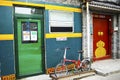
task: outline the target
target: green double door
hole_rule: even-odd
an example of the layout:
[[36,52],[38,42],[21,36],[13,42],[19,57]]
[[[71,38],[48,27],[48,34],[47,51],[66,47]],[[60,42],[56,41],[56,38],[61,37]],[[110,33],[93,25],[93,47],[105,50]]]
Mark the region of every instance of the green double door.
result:
[[17,19],[17,26],[16,31],[17,29],[17,36],[16,34],[17,42],[16,40],[17,44],[17,73],[16,73],[18,77],[25,76],[27,76],[37,74],[43,73],[44,69],[43,70],[44,65],[44,61],[43,52],[41,46],[43,46],[42,39],[42,30],[41,28],[42,24],[40,19],[19,19],[21,18]]

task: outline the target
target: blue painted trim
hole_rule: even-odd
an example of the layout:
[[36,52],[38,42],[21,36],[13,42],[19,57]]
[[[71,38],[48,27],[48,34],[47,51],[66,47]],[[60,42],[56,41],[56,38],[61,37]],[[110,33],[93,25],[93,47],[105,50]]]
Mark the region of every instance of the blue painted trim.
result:
[[58,63],[60,63],[61,60],[63,56],[63,52],[65,51],[61,50],[63,51],[59,50],[57,49],[59,48],[70,47],[71,49],[67,51],[67,58],[72,59],[78,59],[78,55],[77,51],[82,49],[82,38],[67,38],[67,41],[56,41],[56,39],[46,39],[46,56],[47,64],[47,68],[55,67]]
[[14,60],[15,62],[14,57],[14,52],[13,45],[13,41],[0,41],[0,56],[1,70],[1,76],[7,76],[5,75],[15,74],[15,69],[14,71],[15,67],[14,64],[15,66]]
[[44,33],[49,33],[49,10],[45,10],[45,23],[44,21],[45,25],[45,30],[46,32]]
[[13,17],[12,10],[13,10],[12,7],[2,6],[0,8],[1,13],[0,11],[0,34],[13,34],[13,18],[12,15]]
[[74,32],[80,33],[78,32],[82,33],[82,14],[80,13],[74,12]]

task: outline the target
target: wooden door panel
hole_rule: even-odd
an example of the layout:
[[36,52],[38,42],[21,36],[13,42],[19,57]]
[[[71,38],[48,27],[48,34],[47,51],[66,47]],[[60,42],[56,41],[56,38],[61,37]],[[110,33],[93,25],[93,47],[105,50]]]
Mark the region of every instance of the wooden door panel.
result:
[[110,55],[111,54],[109,50],[110,46],[109,45],[109,41],[111,41],[109,37],[109,19],[106,17],[103,18],[102,16],[102,18],[98,16],[99,17],[93,17],[93,55],[95,59],[103,58]]

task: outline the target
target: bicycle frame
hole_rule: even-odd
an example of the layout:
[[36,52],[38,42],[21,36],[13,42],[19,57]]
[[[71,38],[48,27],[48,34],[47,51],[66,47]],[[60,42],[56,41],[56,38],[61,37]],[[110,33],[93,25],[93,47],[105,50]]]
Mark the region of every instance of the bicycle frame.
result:
[[70,62],[75,63],[75,67],[78,68],[80,68],[80,64],[81,62],[80,58],[80,54],[79,52],[78,60],[71,60],[66,58],[67,50],[68,49],[70,48],[65,48],[64,53],[63,60],[63,64],[65,64],[65,62]]
[[91,64],[91,62],[87,59],[83,59],[81,62],[80,57],[81,57],[80,53],[84,52],[82,51],[77,52],[79,53],[78,60],[74,60],[68,59],[66,57],[67,53],[67,49],[70,49],[66,47],[65,49],[64,47],[64,53],[62,62],[58,64],[57,65],[55,69],[55,74],[57,78],[61,73],[61,76],[67,75],[69,71],[67,68],[66,62],[71,62],[75,64],[74,69],[76,71],[80,71],[78,70],[83,71],[90,70]]

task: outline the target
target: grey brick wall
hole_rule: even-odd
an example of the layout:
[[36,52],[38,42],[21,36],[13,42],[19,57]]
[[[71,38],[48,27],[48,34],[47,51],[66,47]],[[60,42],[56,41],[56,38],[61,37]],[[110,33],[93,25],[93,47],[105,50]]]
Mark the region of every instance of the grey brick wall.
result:
[[[113,29],[112,40],[112,44],[111,48],[112,54],[111,52],[112,56],[113,59],[120,58],[120,15],[116,14],[112,14],[111,16],[113,16],[113,21],[112,19],[113,23],[112,21],[113,25],[112,26],[114,30]],[[87,22],[86,17],[86,12],[85,7],[82,11],[83,15],[82,14],[83,20],[82,19],[83,23],[82,21],[83,25],[82,28],[83,26],[83,43],[82,44],[84,52],[83,56],[86,57],[87,57],[87,32],[86,34],[87,30],[86,20]],[[90,28],[91,32],[90,35],[91,33],[90,38],[91,38],[90,41],[91,39],[90,44],[90,55],[92,59],[93,55],[93,28],[92,15],[92,11],[90,11],[90,21],[89,19],[90,23]],[[101,11],[101,14],[109,14],[104,12],[102,13]]]
[[116,59],[118,54],[118,28],[117,17],[119,16],[115,15],[113,17],[113,27],[114,31],[112,37],[112,55],[113,59]]
[[118,20],[118,39],[119,37],[118,41],[117,46],[118,44],[118,55],[117,55],[120,60],[120,15],[119,13]]
[[[82,41],[83,41],[82,45],[84,52],[83,57],[85,57],[83,58],[88,57],[87,52],[87,41],[88,43],[87,38],[87,32],[86,34],[87,30],[87,24],[86,20],[87,22],[86,14],[86,10],[83,9],[82,12],[82,16],[83,18],[82,19],[83,23],[82,21],[83,25],[82,24],[83,30],[82,28],[83,32],[83,36]],[[91,33],[90,38],[90,52],[89,52],[91,59],[93,55],[93,30],[92,32],[93,27],[92,24],[93,26],[92,21],[92,13],[90,13],[89,17],[90,21],[89,19],[90,23],[90,35]]]

